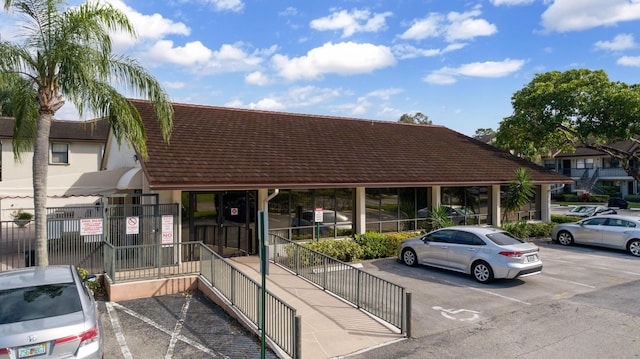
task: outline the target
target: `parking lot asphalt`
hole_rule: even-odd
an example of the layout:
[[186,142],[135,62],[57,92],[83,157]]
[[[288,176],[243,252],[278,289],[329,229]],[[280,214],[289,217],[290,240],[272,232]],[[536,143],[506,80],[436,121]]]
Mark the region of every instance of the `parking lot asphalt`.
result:
[[[583,246],[565,247],[551,243],[548,238],[535,241],[540,246],[544,267],[542,274],[515,280],[501,280],[482,286],[466,275],[426,267],[410,268],[391,258],[363,262],[364,270],[405,287],[412,293],[412,338],[350,355],[354,358],[502,358],[640,358],[640,307],[636,304],[640,287],[640,260],[624,252]],[[260,358],[260,341],[209,299],[198,293],[184,293],[174,295],[119,302],[98,301],[105,332],[105,359],[160,358]],[[620,210],[619,214],[640,215],[640,211]],[[266,358],[277,358],[275,354],[267,349]],[[552,213],[563,211],[566,207],[554,207]]]
[[364,270],[405,287],[412,293],[412,338],[352,356],[357,359],[411,358],[640,358],[640,308],[637,304],[640,291],[640,260],[626,252],[577,245],[565,247],[544,239],[537,241],[544,266],[542,274],[514,280],[500,280],[488,285],[479,284],[467,275],[425,267],[408,267],[392,258],[364,262]]
[[[243,327],[219,307],[203,295],[196,292],[154,297],[120,302],[98,301],[105,333],[105,348],[104,359],[171,358],[179,359],[196,358],[260,358],[261,345],[257,337]],[[266,358],[278,358],[267,346]]]

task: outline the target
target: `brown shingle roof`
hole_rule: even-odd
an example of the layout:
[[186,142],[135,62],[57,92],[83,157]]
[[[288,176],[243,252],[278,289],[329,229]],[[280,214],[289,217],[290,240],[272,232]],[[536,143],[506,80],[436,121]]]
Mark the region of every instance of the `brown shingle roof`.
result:
[[174,104],[174,126],[169,145],[163,142],[153,109],[148,102],[132,100],[142,115],[148,138],[149,158],[142,163],[152,189],[217,189],[358,187],[388,187],[446,185],[497,184],[513,180],[515,168],[527,167],[536,183],[571,183],[570,179],[444,127],[308,115],[180,104]]
[[[50,141],[86,142],[106,142],[110,127],[108,121],[101,120],[85,121],[75,121],[53,120],[51,126]],[[0,117],[0,138],[13,138],[13,133],[14,119],[9,117]]]

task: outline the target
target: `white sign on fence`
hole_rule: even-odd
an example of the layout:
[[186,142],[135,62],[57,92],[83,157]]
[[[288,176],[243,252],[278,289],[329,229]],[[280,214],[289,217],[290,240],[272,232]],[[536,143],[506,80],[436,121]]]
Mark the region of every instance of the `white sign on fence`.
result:
[[80,235],[83,236],[85,243],[94,242],[98,242],[102,241],[103,227],[103,218],[88,218],[86,219],[80,219]]
[[139,234],[139,217],[126,217],[126,233],[127,235],[132,234]]
[[172,245],[172,244],[174,240],[173,221],[173,216],[171,215],[163,215],[162,218],[162,242],[163,246]]

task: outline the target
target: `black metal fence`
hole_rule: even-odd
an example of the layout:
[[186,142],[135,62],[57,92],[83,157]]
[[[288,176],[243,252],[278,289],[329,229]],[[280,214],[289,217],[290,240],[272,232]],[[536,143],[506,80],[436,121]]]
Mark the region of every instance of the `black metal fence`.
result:
[[407,298],[409,294],[405,288],[368,273],[349,264],[338,260],[289,240],[270,233],[269,242],[270,258],[273,262],[284,267],[326,290],[398,328],[410,337],[410,328],[408,324],[411,309]]
[[[105,242],[119,246],[172,243],[178,238],[178,204],[129,204],[107,205],[90,205],[47,208],[47,246],[49,257],[49,264],[70,264],[84,268],[93,273],[105,272],[103,247]],[[0,271],[3,271],[35,265],[35,257],[36,243],[34,221],[0,221]]]

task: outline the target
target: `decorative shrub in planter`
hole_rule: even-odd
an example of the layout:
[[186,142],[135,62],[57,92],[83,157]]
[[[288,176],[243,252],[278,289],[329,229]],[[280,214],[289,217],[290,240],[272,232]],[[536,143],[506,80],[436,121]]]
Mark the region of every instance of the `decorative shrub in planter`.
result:
[[14,223],[20,227],[22,228],[29,224],[33,218],[33,214],[26,212],[21,209],[17,210],[19,211],[15,211],[11,214],[13,218]]

